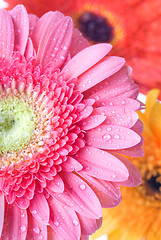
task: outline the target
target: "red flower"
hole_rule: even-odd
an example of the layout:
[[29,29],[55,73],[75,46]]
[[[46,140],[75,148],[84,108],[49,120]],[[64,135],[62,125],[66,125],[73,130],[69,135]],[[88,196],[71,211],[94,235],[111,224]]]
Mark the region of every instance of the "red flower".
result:
[[[161,0],[148,0],[144,1],[134,0],[124,0],[120,1],[116,0],[106,0],[102,1],[98,0],[86,1],[87,0],[77,1],[79,0],[72,1],[58,0],[60,1],[38,0],[27,1],[13,0],[8,2],[12,8],[16,3],[23,3],[30,12],[40,15],[49,10],[60,10],[65,14],[72,16],[76,24],[80,28],[82,25],[82,16],[84,21],[95,16],[95,18],[92,22],[92,29],[96,27],[96,32],[99,36],[106,35],[107,31],[107,27],[105,23],[101,24],[106,28],[101,27],[101,31],[98,22],[104,19],[108,22],[108,27],[112,27],[113,31],[110,31],[111,37],[107,38],[115,47],[112,53],[125,57],[128,64],[132,66],[133,70],[133,77],[140,85],[142,92],[145,92],[151,88],[155,87],[160,88],[161,86],[161,52],[160,48],[161,42],[161,35],[159,31],[161,24]],[[90,28],[82,30],[86,32],[85,36],[92,35],[90,26]],[[102,38],[98,42],[106,42]],[[95,19],[99,16],[99,19]]]

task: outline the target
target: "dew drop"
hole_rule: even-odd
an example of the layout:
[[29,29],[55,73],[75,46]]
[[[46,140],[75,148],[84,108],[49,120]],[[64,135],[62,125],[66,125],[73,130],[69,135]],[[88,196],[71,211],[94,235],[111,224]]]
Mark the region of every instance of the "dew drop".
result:
[[116,177],[116,175],[114,173],[112,177],[115,179]]
[[33,231],[35,234],[39,234],[40,232],[40,228],[39,227],[35,227],[34,226]]
[[111,137],[109,134],[105,134],[104,136],[103,134],[103,138],[102,136],[103,140],[107,141],[112,138]]
[[26,230],[26,226],[21,226],[20,228],[21,232],[25,232]]
[[85,121],[81,124],[84,126],[88,125],[87,124]]
[[88,165],[86,168],[85,166],[85,170],[88,171],[91,169]]
[[81,190],[85,190],[86,187],[85,184],[81,183],[83,184],[79,184],[81,185],[79,186]]
[[36,215],[34,214],[37,214],[37,212],[38,211],[34,210],[33,209],[32,214]]
[[59,222],[55,221],[54,224],[57,228],[59,226]]
[[76,227],[79,223],[78,220],[73,220],[73,223]]
[[110,131],[112,130],[111,127],[106,127],[108,128],[105,130]]
[[115,139],[119,139],[121,137],[119,135],[115,135],[114,137]]

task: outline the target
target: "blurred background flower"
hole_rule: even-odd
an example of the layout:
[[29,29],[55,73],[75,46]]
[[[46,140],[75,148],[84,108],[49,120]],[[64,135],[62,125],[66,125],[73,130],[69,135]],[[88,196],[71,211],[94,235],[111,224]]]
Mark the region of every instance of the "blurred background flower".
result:
[[139,116],[143,123],[144,127],[143,136],[145,140],[143,148],[145,152],[145,156],[140,158],[132,158],[131,160],[139,170],[142,176],[142,181],[141,185],[133,189],[127,188],[122,187],[122,193],[123,199],[120,205],[114,209],[104,210],[104,219],[102,228],[96,232],[97,233],[92,236],[92,240],[104,234],[109,234],[109,240],[144,240],[142,239],[151,240],[160,240],[161,234],[160,223],[161,225],[161,151],[160,147],[161,143],[161,103],[156,100],[159,94],[159,90],[155,89],[149,92],[147,96],[146,107],[145,113],[139,112]]
[[40,16],[50,10],[60,10],[66,15],[70,15],[74,20],[76,25],[91,43],[106,42],[110,42],[115,47],[112,53],[126,58],[127,62],[133,69],[133,77],[137,83],[139,83],[141,91],[144,93],[148,90],[154,87],[161,88],[161,52],[160,48],[161,38],[161,32],[160,28],[161,22],[161,0],[124,0],[120,1],[116,0],[110,1],[112,0],[84,0],[80,1],[76,0],[53,0],[55,1],[47,0],[7,0],[10,9],[19,3],[23,3],[29,12],[36,14]]

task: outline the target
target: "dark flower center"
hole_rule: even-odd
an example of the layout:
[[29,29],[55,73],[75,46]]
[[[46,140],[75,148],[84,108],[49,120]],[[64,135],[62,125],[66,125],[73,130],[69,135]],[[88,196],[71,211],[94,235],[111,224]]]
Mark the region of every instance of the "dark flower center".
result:
[[160,189],[161,185],[160,181],[158,181],[158,177],[160,176],[150,176],[152,177],[148,180],[147,181],[147,185],[151,190],[152,191],[158,193],[160,193],[161,191],[161,187]]
[[114,37],[114,33],[113,28],[106,18],[104,17],[91,12],[85,12],[79,17],[78,22],[78,26],[80,30],[89,40],[95,42],[93,43],[106,42],[110,42],[112,41]]

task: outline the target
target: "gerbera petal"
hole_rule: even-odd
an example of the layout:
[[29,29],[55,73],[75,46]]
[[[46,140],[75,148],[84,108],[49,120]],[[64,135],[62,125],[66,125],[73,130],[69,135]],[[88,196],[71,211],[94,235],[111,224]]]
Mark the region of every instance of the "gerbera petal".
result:
[[27,12],[24,6],[22,5],[17,5],[14,9],[10,11],[10,13],[12,17],[14,25],[15,37],[15,44],[14,42],[15,49],[13,50],[19,51],[22,55],[24,54],[27,42],[29,33],[29,21]]
[[41,239],[45,240],[49,239],[47,237],[47,226],[39,221],[31,215],[31,214],[28,210],[28,227],[27,238],[25,239],[30,240],[32,239],[37,240]]
[[112,46],[109,44],[102,43],[100,44],[94,45],[86,48],[73,57],[65,66],[62,71],[63,76],[67,79],[72,78],[78,77],[80,75],[94,65],[105,56],[111,50]]
[[117,158],[107,152],[95,148],[89,147],[84,147],[84,148],[80,150],[77,154],[77,158],[83,167],[83,169],[79,172],[81,173],[82,172],[100,179],[105,179],[105,180],[117,182],[118,181],[123,181],[127,179],[129,175],[127,169],[123,163]]
[[[54,197],[65,204],[69,206],[77,212],[88,217],[93,218],[98,218],[102,216],[101,206],[96,196],[90,187],[81,179],[73,173],[66,173],[65,175],[61,174],[60,175],[64,182],[65,186],[64,192],[58,195],[57,194],[53,194]],[[71,188],[71,181],[72,183],[72,191]]]
[[61,166],[63,171],[68,172],[76,171],[80,171],[83,167],[80,163],[73,158],[72,157],[68,157],[67,159],[68,160],[63,163],[62,164]]
[[89,236],[87,235],[82,235],[80,239],[81,240],[89,240]]
[[79,220],[74,210],[60,202],[54,198],[49,198],[48,200],[50,208],[50,219],[49,223],[52,228],[62,239],[71,240],[79,239],[81,234]]
[[31,59],[29,58],[33,57],[34,51],[33,44],[31,38],[28,38],[28,41],[26,46],[25,55],[26,59]]
[[95,107],[99,107],[108,106],[115,106],[113,107],[118,106],[128,108],[135,111],[139,109],[140,108],[140,104],[137,100],[129,98],[125,98],[121,96],[122,97],[118,96],[116,96],[112,98],[103,98],[101,99],[97,98],[95,102]]
[[85,138],[88,146],[91,146],[97,148],[107,149],[111,150],[124,149],[131,147],[139,143],[141,140],[140,136],[135,132],[130,129],[124,127],[112,125],[102,125],[94,129],[88,130]]
[[137,113],[132,110],[131,109],[119,106],[120,107],[114,106],[105,106],[107,107],[103,107],[95,108],[93,113],[96,114],[103,114],[101,115],[106,116],[106,120],[105,120],[104,124],[109,124],[116,125],[116,121],[117,123],[117,125],[125,127],[130,128],[135,124],[138,119],[139,118]]
[[47,185],[47,189],[49,192],[52,191],[56,192],[61,193],[64,191],[64,184],[60,176],[57,174],[52,181],[49,181]]
[[121,70],[117,72],[108,78],[98,84],[92,88],[88,90],[85,94],[86,97],[94,98],[96,101],[104,100],[120,96],[124,98],[136,98],[139,92],[138,86],[131,80],[131,68],[127,66],[124,66]]
[[39,19],[35,25],[34,29],[33,29],[31,37],[33,41],[35,49],[38,50],[38,47],[40,52],[39,55],[41,56],[44,50],[44,48],[46,45],[46,40],[47,42],[49,35],[50,37],[51,32],[57,23],[63,16],[63,14],[57,11],[54,13],[50,11],[45,14]]
[[83,37],[81,32],[78,29],[74,28],[73,34],[72,41],[71,45],[70,50],[71,57],[75,56],[76,54],[85,48],[90,46],[89,42]]
[[49,218],[49,207],[47,201],[45,197],[42,193],[35,193],[34,198],[31,200],[29,208],[30,211],[33,216],[34,217],[39,221],[45,224],[48,224]]
[[107,208],[117,206],[121,201],[122,200],[120,188],[117,183],[115,183],[99,179],[96,178],[88,175],[82,171],[79,174],[85,179],[86,179],[88,183],[92,188],[96,194],[100,201],[102,206],[103,207]]
[[90,69],[84,73],[78,78],[77,89],[78,89],[82,92],[83,92],[94,86],[102,81],[115,73],[120,70],[123,65],[125,64],[125,60],[123,58],[111,56],[109,57],[110,56],[106,57],[101,61],[99,62],[94,66]]
[[[81,231],[82,235],[92,235],[98,228],[97,220],[95,219],[89,218],[85,216],[83,216],[80,214],[78,214],[78,216],[80,223],[81,227]],[[88,225],[87,223],[88,221]]]
[[135,187],[139,185],[140,185],[141,181],[141,175],[139,171],[134,165],[135,164],[133,164],[125,158],[119,155],[115,154],[114,155],[120,159],[127,168],[129,172],[129,176],[127,180],[119,183],[121,185],[131,187]]
[[4,9],[0,9],[0,57],[8,60],[11,56],[14,48],[14,28],[12,19],[9,13]]
[[18,207],[15,205],[10,205],[6,203],[5,208],[5,226],[2,233],[1,240],[5,240],[8,239],[12,240],[15,239],[24,240],[26,239],[27,231],[27,226],[28,222],[27,218],[27,214],[26,210],[23,210]]
[[[69,49],[71,42],[73,31],[73,23],[70,17],[64,17],[62,20],[61,19],[51,33],[47,41],[43,54],[39,60],[39,56],[38,58],[38,62],[40,59],[40,63],[44,66],[46,66],[52,59],[52,64],[54,65],[54,69],[60,67],[64,62],[65,61],[68,54]],[[61,28],[61,33],[60,31]]]
[[48,239],[51,240],[62,240],[62,238],[58,235],[57,235],[53,229],[49,226],[48,227]]
[[106,117],[107,116],[99,115],[93,115],[91,116],[90,116],[84,120],[80,122],[80,125],[83,130],[88,130],[94,128],[98,126],[105,121]]
[[4,220],[5,206],[5,201],[4,196],[1,192],[0,195],[0,239],[1,237],[3,226]]
[[31,36],[34,28],[35,28],[36,24],[39,19],[39,17],[37,17],[37,16],[33,14],[29,14],[28,16],[29,20],[29,36]]

